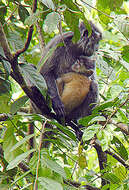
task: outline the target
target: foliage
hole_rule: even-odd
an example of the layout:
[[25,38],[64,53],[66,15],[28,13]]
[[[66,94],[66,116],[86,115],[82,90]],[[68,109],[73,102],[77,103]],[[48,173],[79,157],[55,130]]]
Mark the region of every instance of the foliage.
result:
[[[61,125],[57,122],[49,119],[39,114],[31,114],[25,111],[29,106],[28,98],[19,85],[12,79],[11,74],[12,69],[9,63],[5,58],[6,57],[0,45],[0,139],[0,189],[24,189],[28,190],[33,188],[36,189],[36,184],[38,184],[38,190],[42,189],[47,190],[53,189],[60,190],[71,190],[88,188],[88,186],[101,188],[103,190],[109,189],[112,190],[125,190],[129,189],[129,175],[128,171],[129,165],[128,155],[129,151],[128,146],[129,140],[127,135],[129,135],[128,127],[129,121],[128,117],[129,115],[129,58],[129,18],[127,15],[129,12],[129,2],[125,0],[102,0],[90,1],[76,0],[78,1],[58,0],[42,0],[38,1],[36,12],[32,12],[33,0],[17,0],[11,1],[2,0],[0,3],[0,21],[2,24],[12,53],[23,48],[27,38],[28,32],[28,28],[34,24],[34,32],[29,47],[19,58],[19,67],[23,76],[26,81],[30,79],[41,91],[46,99],[46,85],[43,79],[34,69],[30,69],[27,63],[39,66],[43,61],[41,57],[43,43],[47,43],[57,33],[70,30],[74,32],[73,42],[79,40],[79,32],[78,28],[79,20],[83,20],[89,28],[87,20],[93,19],[95,24],[99,26],[103,34],[103,39],[100,43],[100,47],[97,53],[96,68],[99,87],[99,102],[90,116],[80,118],[79,123],[83,128],[83,145],[79,143],[74,132],[69,126],[65,127]],[[93,143],[98,143],[102,150],[107,156],[106,167],[102,170],[99,165],[99,155]],[[48,140],[51,144],[47,149],[42,147],[42,142],[41,137],[45,131],[54,133],[54,136],[42,139],[44,144]],[[29,122],[34,122],[36,126],[34,135],[27,136],[27,130]],[[28,151],[28,140],[33,136],[35,137],[36,147]],[[33,152],[34,155],[29,162],[27,159],[28,155]],[[102,186],[100,179],[104,179],[109,182]],[[47,128],[47,125],[52,125],[54,128]]]

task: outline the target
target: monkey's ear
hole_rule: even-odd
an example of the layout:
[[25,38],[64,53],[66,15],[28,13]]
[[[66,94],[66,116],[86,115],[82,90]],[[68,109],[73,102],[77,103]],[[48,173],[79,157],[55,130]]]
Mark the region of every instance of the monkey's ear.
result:
[[74,34],[74,32],[70,32],[72,31],[64,33],[63,32],[62,38],[63,36],[64,41],[67,40],[69,40],[73,38]]
[[88,30],[83,30],[82,33],[83,38],[84,37],[88,37]]
[[74,35],[74,32],[70,32],[72,31],[64,33],[63,32],[63,36],[62,35],[61,38],[62,41],[62,36],[63,38],[63,39],[66,45],[70,43],[71,43],[71,41]]
[[84,24],[84,22],[80,22],[79,25],[80,34],[83,30],[87,29],[86,28]]
[[84,22],[79,23],[79,28],[81,36],[82,37],[87,37],[91,34],[92,30],[91,25],[88,20],[84,25]]

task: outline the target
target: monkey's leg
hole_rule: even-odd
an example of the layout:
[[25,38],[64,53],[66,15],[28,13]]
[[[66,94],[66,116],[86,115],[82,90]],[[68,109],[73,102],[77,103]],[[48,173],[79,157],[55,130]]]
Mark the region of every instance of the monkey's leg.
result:
[[49,94],[52,101],[52,106],[54,110],[59,118],[62,117],[64,117],[65,113],[64,106],[62,102],[61,101],[57,87],[55,77],[54,79],[54,74],[51,72],[50,72],[46,74],[45,73],[44,78],[46,81],[48,89],[48,94]]
[[58,89],[60,97],[62,95],[64,88],[64,84],[65,86],[64,82],[61,77],[57,79],[56,82]]

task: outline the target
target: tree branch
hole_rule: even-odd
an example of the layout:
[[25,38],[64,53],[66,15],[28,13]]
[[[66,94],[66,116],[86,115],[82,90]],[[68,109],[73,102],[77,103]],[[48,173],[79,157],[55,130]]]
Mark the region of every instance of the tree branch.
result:
[[[27,39],[25,43],[24,48],[17,51],[14,56],[14,60],[17,60],[20,55],[21,54],[25,52],[28,48],[30,44],[32,38],[33,30],[34,26],[32,24],[29,29]],[[33,0],[32,14],[33,13],[35,13],[37,8],[37,0]]]
[[102,129],[104,129],[106,126],[110,121],[113,116],[117,113],[118,109],[124,106],[129,100],[129,95],[128,95],[126,100],[122,103],[119,105],[119,107],[114,110],[112,114],[108,116],[106,121]]
[[[2,47],[5,55],[7,59],[11,65],[11,67],[13,71],[11,73],[12,78],[18,83],[26,94],[35,104],[41,111],[42,114],[49,114],[47,115],[55,118],[55,114],[52,114],[50,113],[51,111],[47,105],[45,101],[44,97],[40,92],[37,87],[34,88],[28,87],[20,71],[20,68],[19,68],[17,59],[14,58],[16,57],[12,55],[9,46],[7,39],[4,32],[2,24],[0,22],[0,37],[1,35],[0,42]],[[38,94],[38,96],[35,95],[35,90]]]
[[115,126],[121,130],[119,131],[121,131],[127,135],[129,135],[129,126],[127,124],[123,123],[116,123],[112,120],[111,119],[107,122],[109,123],[106,122],[108,121],[99,121],[99,125],[100,123],[102,126],[106,126],[104,125],[106,124],[111,124]]
[[45,44],[42,30],[38,21],[37,21],[36,25],[39,36],[40,45],[41,55],[42,55],[44,50]]
[[[81,184],[78,182],[70,180],[64,180],[65,185],[66,184],[74,187],[77,188],[81,187]],[[101,190],[99,188],[91,186],[92,185],[84,185],[85,189],[88,190]]]
[[123,165],[127,168],[129,168],[129,165],[125,163],[127,162],[126,161],[114,153],[108,150],[105,151],[105,152],[113,157]]
[[14,59],[17,60],[20,55],[21,54],[25,52],[28,48],[30,44],[31,39],[32,39],[33,30],[33,26],[34,25],[30,26],[28,33],[27,39],[25,43],[24,48],[17,51],[14,56]]
[[[104,152],[103,152],[102,148],[99,144],[94,141],[94,147],[96,150],[98,157],[99,163],[100,171],[104,170],[107,164],[107,154]],[[101,181],[103,187],[105,185],[108,183],[107,180],[106,180],[102,178],[102,183]]]
[[115,126],[121,130],[121,131],[127,135],[129,135],[129,126],[123,123],[117,123],[111,122],[111,124],[115,125]]

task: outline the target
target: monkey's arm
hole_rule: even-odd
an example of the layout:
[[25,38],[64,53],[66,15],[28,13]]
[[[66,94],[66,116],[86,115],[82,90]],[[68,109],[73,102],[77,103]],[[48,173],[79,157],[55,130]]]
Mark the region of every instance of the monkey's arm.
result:
[[59,43],[64,42],[65,42],[66,46],[68,42],[69,43],[72,39],[74,35],[74,33],[70,31],[71,32],[66,32],[61,35],[60,34],[55,36],[46,46],[43,52],[42,57],[45,57],[48,52],[51,48],[56,47]]
[[96,81],[94,80],[92,80],[91,83],[89,92],[86,97],[84,104],[83,113],[83,117],[91,114],[92,112],[92,110],[95,106],[98,99],[98,85]]
[[41,74],[44,78],[47,84],[48,90],[48,92],[50,96],[52,101],[52,105],[55,112],[56,112],[57,116],[62,117],[64,117],[65,114],[63,102],[62,104],[58,91],[56,83],[56,79],[58,78],[57,72],[58,70],[58,66],[60,57],[58,56],[60,56],[59,52],[60,52],[59,48],[57,48],[51,57],[45,62],[40,71]]
[[64,117],[65,113],[64,106],[62,102],[61,101],[58,90],[56,84],[56,80],[54,76],[53,72],[48,72],[50,73],[47,73],[43,75],[45,80],[46,80],[47,85],[48,89],[48,92],[50,96],[52,101],[52,105],[54,110],[56,113],[58,117]]

